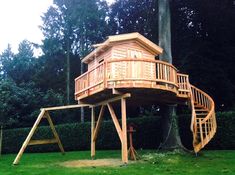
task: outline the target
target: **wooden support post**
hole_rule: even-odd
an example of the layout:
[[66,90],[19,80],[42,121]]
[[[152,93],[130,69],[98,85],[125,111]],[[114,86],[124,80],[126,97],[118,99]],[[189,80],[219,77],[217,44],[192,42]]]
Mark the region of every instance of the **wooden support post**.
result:
[[65,153],[64,149],[58,134],[56,131],[55,127],[52,121],[48,111],[46,111],[46,117],[49,123],[51,129],[55,138],[57,141],[59,147],[63,155]]
[[121,107],[122,123],[122,159],[123,163],[128,163],[128,153],[127,138],[127,129],[126,114],[126,100],[127,99],[123,98],[121,100]]
[[119,95],[119,96],[106,100],[105,100],[101,102],[97,103],[92,106],[93,107],[104,105],[111,104],[109,103],[113,102],[123,99],[121,98],[126,98],[131,97],[131,94],[130,93],[126,93],[122,95]]
[[93,138],[94,138],[94,134],[95,124],[95,107],[92,107],[91,110],[91,158],[94,159],[95,155],[95,142]]
[[23,144],[13,163],[13,165],[17,165],[19,163],[20,159],[22,156],[22,155],[26,148],[34,133],[38,125],[43,117],[45,113],[45,111],[46,110],[42,109],[39,115],[32,128],[26,139]]
[[55,139],[50,139],[36,140],[30,140],[30,143],[29,141],[28,146],[33,145],[38,145],[47,144],[51,144],[58,143],[58,141],[54,138]]
[[119,137],[122,144],[123,140],[123,134],[119,123],[113,108],[109,102],[107,105],[111,115],[111,117],[113,121]]
[[104,109],[105,111],[105,107],[106,106],[102,105],[100,111],[98,119],[94,130],[93,141],[96,141],[97,137],[100,127],[101,124],[103,119]]
[[76,104],[78,105],[74,105],[60,106],[53,107],[41,108],[42,111],[44,109],[46,111],[50,111],[59,110],[72,109],[77,108],[88,107],[92,105],[86,104]]

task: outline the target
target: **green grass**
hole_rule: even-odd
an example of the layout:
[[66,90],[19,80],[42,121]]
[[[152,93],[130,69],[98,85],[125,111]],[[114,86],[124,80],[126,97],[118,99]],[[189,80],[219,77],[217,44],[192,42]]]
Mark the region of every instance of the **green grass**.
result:
[[[90,152],[86,151],[80,152],[68,152],[63,156],[59,153],[42,153],[38,154],[34,153],[30,154],[24,154],[19,165],[15,166],[12,166],[12,163],[16,155],[2,155],[0,158],[0,175],[61,175],[68,174],[73,175],[77,174],[96,175],[102,174],[118,175],[116,174],[125,175],[166,175],[173,174],[186,175],[190,174],[205,175],[209,174],[218,175],[224,174],[229,175],[235,174],[235,151],[203,151],[199,156],[195,157],[195,155],[189,154],[175,153],[177,152],[169,153],[157,153],[153,151],[143,151],[139,153],[142,155],[142,160],[135,163],[130,164],[126,166],[108,167],[96,167],[74,168],[66,168],[59,165],[60,162],[71,160],[85,159],[89,159]],[[120,151],[98,151],[96,158],[120,158]]]

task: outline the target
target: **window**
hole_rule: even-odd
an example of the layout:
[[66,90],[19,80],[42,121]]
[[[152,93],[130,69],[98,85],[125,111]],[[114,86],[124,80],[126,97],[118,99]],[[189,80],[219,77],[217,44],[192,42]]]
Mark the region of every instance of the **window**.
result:
[[103,62],[104,61],[103,57],[100,61],[99,59],[99,63],[98,61],[99,64]]
[[142,58],[142,51],[136,50],[128,50],[128,57],[131,58]]

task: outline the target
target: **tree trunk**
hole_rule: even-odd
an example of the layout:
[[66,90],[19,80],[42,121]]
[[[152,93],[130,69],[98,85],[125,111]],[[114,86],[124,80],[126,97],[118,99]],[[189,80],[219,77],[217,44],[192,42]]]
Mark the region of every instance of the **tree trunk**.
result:
[[68,106],[70,103],[70,48],[69,39],[67,39],[67,46],[66,50],[67,48],[66,57],[66,63],[67,61],[66,66],[67,64],[66,76],[67,80],[66,78],[66,102]]
[[[84,56],[84,41],[85,43],[83,36],[81,36],[80,51],[81,59],[82,61],[82,59]],[[80,112],[81,117],[80,120],[81,118],[81,123],[84,123],[85,114],[84,109],[85,108],[81,107]],[[84,73],[84,65],[81,61],[81,65],[80,71],[81,75]]]
[[[84,107],[81,107],[80,110],[81,119],[81,123],[84,123],[85,114],[84,109]],[[84,66],[82,62],[81,63],[81,74],[85,73],[84,72]]]
[[179,149],[183,148],[180,137],[179,133],[178,122],[178,118],[176,114],[176,105],[165,105],[160,109],[163,111],[162,124],[163,138],[163,142],[161,143],[160,148],[164,150],[172,150]]
[[[171,27],[170,6],[170,0],[160,0],[158,1],[159,13],[159,25],[158,23],[159,29],[159,46],[163,48],[164,50],[163,54],[159,56],[160,60],[168,62],[172,64],[172,60],[171,41]],[[161,148],[167,150],[177,149],[181,147],[182,149],[182,145],[179,133],[177,120],[176,111],[176,105],[165,105],[161,107],[161,108],[164,113],[162,121],[163,131],[163,139],[162,143]]]
[[159,9],[158,13],[159,13],[158,29],[159,35],[158,33],[159,41],[159,46],[163,48],[163,54],[159,55],[160,60],[162,60],[168,62],[172,64],[172,60],[171,41],[171,25],[170,6],[170,0],[159,0],[158,3]]

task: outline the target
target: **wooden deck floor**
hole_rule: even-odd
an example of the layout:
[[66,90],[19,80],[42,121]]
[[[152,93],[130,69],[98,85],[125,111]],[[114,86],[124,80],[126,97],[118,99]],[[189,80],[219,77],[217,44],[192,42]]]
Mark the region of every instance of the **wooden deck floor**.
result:
[[174,92],[166,90],[159,89],[143,88],[119,88],[115,89],[105,89],[101,91],[88,96],[84,95],[82,99],[78,101],[81,103],[95,104],[101,101],[104,101],[120,95],[119,93],[123,94],[127,93],[131,93],[131,98],[128,98],[128,105],[133,105],[162,104],[185,104],[188,100],[187,96],[181,97],[177,96]]

